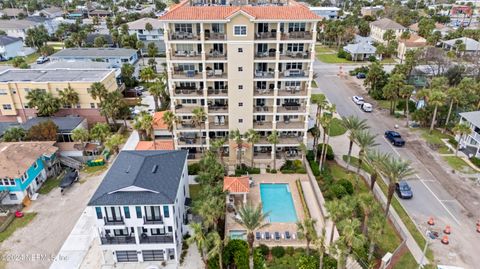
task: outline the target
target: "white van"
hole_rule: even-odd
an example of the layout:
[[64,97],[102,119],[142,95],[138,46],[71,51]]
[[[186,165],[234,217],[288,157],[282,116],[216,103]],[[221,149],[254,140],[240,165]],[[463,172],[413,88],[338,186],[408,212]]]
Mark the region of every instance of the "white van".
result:
[[372,112],[373,110],[373,106],[369,103],[363,103],[361,107],[363,111],[368,112]]

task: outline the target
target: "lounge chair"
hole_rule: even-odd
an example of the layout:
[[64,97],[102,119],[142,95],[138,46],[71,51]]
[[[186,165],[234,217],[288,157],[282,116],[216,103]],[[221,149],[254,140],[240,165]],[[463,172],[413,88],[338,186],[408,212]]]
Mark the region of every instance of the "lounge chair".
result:
[[264,235],[265,240],[270,240],[271,238],[270,233],[269,232],[265,232]]
[[285,239],[290,240],[291,239],[291,235],[289,231],[286,231],[285,234]]
[[262,239],[261,232],[259,232],[257,231],[255,235],[256,240],[261,240]]
[[293,240],[297,239],[296,238],[296,237],[295,233],[291,233],[293,234],[291,235]]
[[279,232],[275,232],[274,235],[275,241],[277,241],[281,239],[280,233]]

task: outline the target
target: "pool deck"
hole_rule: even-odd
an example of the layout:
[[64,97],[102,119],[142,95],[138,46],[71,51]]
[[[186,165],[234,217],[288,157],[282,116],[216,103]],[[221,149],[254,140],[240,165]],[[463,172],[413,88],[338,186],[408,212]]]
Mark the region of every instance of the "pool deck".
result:
[[[261,203],[260,186],[261,183],[268,183],[289,184],[289,186],[298,220],[303,220],[305,216],[299,192],[295,182],[297,179],[308,182],[307,175],[301,174],[259,174],[257,175],[251,175],[254,181],[254,186],[250,188],[250,191],[247,195],[247,203],[250,203],[255,206]],[[264,244],[270,246],[295,246],[300,247],[305,246],[306,242],[304,240],[292,239],[283,239],[285,231],[288,231],[296,236],[297,227],[296,223],[287,223],[273,222],[268,226],[260,230],[263,236],[264,232],[269,231],[272,237],[275,232],[279,232],[283,238],[279,240],[272,239],[268,240],[263,239],[259,240],[255,240],[255,244]],[[234,213],[227,213],[226,226],[226,231],[235,230],[245,230],[233,219],[235,218]],[[237,209],[241,206],[243,202],[240,196],[235,196],[234,204]]]

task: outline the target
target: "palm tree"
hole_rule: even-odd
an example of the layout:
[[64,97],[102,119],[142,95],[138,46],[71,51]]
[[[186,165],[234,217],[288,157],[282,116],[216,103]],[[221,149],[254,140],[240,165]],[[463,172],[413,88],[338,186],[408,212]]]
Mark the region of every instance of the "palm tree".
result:
[[330,125],[333,119],[333,114],[336,110],[336,106],[333,104],[328,106],[326,109],[329,113],[324,113],[320,120],[322,126],[324,131],[322,149],[319,164],[319,171],[323,170],[323,167],[326,160],[327,151],[329,143],[330,133]]
[[120,134],[113,134],[106,140],[105,145],[113,154],[115,154],[119,152],[119,146],[124,143],[124,137]]
[[354,248],[358,248],[362,246],[363,246],[365,239],[363,235],[364,234],[358,234],[357,231],[358,230],[360,226],[360,222],[358,219],[354,218],[352,219],[347,219],[343,221],[342,226],[342,230],[341,235],[339,241],[343,243],[346,247],[347,252],[346,250],[347,257],[351,254]]
[[446,96],[445,92],[448,86],[448,82],[447,78],[443,77],[434,77],[431,82],[431,87],[428,89],[424,89],[418,92],[417,96],[420,98],[424,98],[427,101],[428,105],[434,106],[434,111],[430,128],[430,133],[433,131],[435,124],[438,108],[440,106],[444,104]]
[[459,83],[458,87],[452,87],[447,90],[447,96],[449,100],[449,107],[445,124],[445,127],[443,131],[444,133],[448,127],[448,125],[453,107],[453,105],[459,102],[462,98],[464,93],[468,91],[471,86],[475,84],[474,83],[473,79],[469,78],[463,78],[461,82]]
[[209,259],[218,256],[219,262],[219,269],[223,269],[223,258],[222,260],[223,249],[224,243],[218,232],[214,231],[209,233],[207,237],[208,245],[210,246],[210,250],[208,251],[207,256]]
[[27,93],[26,98],[28,102],[28,106],[32,108],[38,107],[43,100],[44,100],[44,96],[45,92],[42,90],[38,89],[34,89]]
[[[104,99],[107,97],[108,91],[105,86],[105,85],[100,82],[94,82],[91,86],[89,92],[92,98],[95,100],[99,99],[100,105],[102,105]],[[105,121],[106,119],[107,124],[109,124],[108,116],[105,116]]]
[[168,127],[168,130],[171,132],[173,132],[174,125],[179,123],[180,121],[180,119],[171,111],[165,111],[162,118],[164,122]]
[[238,129],[235,130],[230,132],[230,136],[229,134],[230,139],[234,140],[237,150],[237,166],[240,166],[242,163],[242,159],[241,161],[242,156],[243,142],[243,136]]
[[192,110],[193,117],[192,115],[192,123],[196,126],[200,126],[205,122],[207,115],[203,108],[199,107],[197,107]]
[[349,143],[347,163],[347,170],[348,170],[350,163],[352,150],[354,141],[356,141],[356,135],[358,132],[366,129],[369,128],[365,119],[360,119],[356,116],[351,116],[347,117],[342,117],[342,119],[341,123],[344,128],[348,131],[349,131]]
[[334,236],[335,227],[338,222],[345,217],[347,209],[346,203],[340,200],[336,199],[332,200],[325,203],[325,206],[328,212],[328,217],[332,222],[332,228],[331,226],[329,245],[332,245],[333,240]]
[[193,233],[187,240],[187,244],[190,245],[194,243],[196,244],[202,258],[202,260],[206,267],[207,263],[206,257],[207,255],[207,251],[206,251],[208,243],[207,236],[204,231],[201,223],[197,223],[195,222],[190,224],[191,229]]
[[26,136],[26,130],[20,127],[11,127],[4,131],[4,133],[2,139],[3,142],[17,142],[22,141]]
[[122,106],[126,106],[126,104],[121,93],[118,91],[114,91],[108,93],[103,101],[102,105],[100,109],[100,113],[106,117],[108,119],[112,118],[113,124],[116,124],[116,119],[122,107]]
[[[315,125],[318,129],[319,124],[319,120],[322,114],[322,110],[328,105],[328,102],[325,95],[323,94],[315,94],[311,96],[311,100],[312,104],[316,104],[317,105],[317,109],[315,115]],[[315,159],[317,158],[317,154],[318,148],[317,148],[319,136],[320,136],[320,131],[316,132],[314,136],[313,147],[314,151]]]
[[305,160],[305,156],[306,156],[308,150],[306,145],[303,142],[299,144],[298,148],[300,152],[302,159],[302,164]]
[[391,201],[393,197],[395,190],[396,185],[399,181],[415,174],[414,170],[411,166],[409,161],[405,161],[399,158],[396,158],[390,155],[388,157],[382,160],[378,167],[381,173],[389,180],[387,198],[387,204],[385,213],[385,217],[388,217]]
[[68,87],[64,89],[65,90],[59,92],[60,99],[62,104],[65,105],[69,105],[71,108],[71,112],[73,115],[73,107],[77,104],[79,103],[79,95],[69,84]]
[[279,135],[277,131],[275,129],[269,136],[268,134],[267,141],[271,144],[273,144],[273,152],[274,156],[273,163],[273,169],[276,170],[276,146],[279,142]]
[[235,218],[233,219],[245,229],[247,230],[247,241],[249,245],[250,249],[250,258],[253,259],[253,246],[255,238],[254,233],[255,231],[266,227],[270,225],[266,220],[268,216],[268,213],[263,214],[261,204],[255,207],[250,204],[248,204],[241,207],[238,213],[239,218]]
[[372,134],[368,131],[365,130],[361,131],[357,131],[355,137],[355,141],[359,147],[360,148],[359,153],[359,158],[357,170],[358,175],[362,166],[364,157],[367,151],[374,147],[378,145],[375,141],[376,137],[377,136]]
[[108,124],[102,123],[96,123],[90,131],[90,138],[92,139],[100,142],[100,144],[103,144],[111,134],[110,127]]
[[153,127],[153,117],[148,112],[144,111],[142,111],[135,117],[133,127],[140,132],[141,132],[141,136],[143,140],[147,140],[147,139],[151,138],[152,131]]
[[404,113],[406,117],[406,127],[408,127],[409,121],[409,104],[410,98],[414,90],[414,86],[410,85],[404,85],[400,90],[399,92],[399,96],[405,99],[405,106]]
[[251,160],[251,167],[254,167],[254,145],[260,140],[260,136],[259,133],[252,129],[249,129],[245,134],[245,135],[247,142],[251,144],[251,153],[252,151]]
[[375,248],[375,245],[379,238],[383,235],[383,231],[385,224],[385,219],[383,215],[379,214],[373,214],[372,219],[367,223],[368,227],[368,236],[370,240],[369,245],[368,257],[368,261],[372,261]]
[[362,228],[362,234],[367,237],[368,229],[368,224],[370,215],[371,215],[375,205],[376,205],[374,198],[371,193],[366,192],[368,193],[362,193],[358,195],[358,205],[361,209],[363,213],[363,218],[361,226]]
[[317,245],[319,254],[319,269],[322,269],[323,267],[323,262],[324,256],[326,249],[325,241],[326,237],[326,230],[324,226],[322,229],[321,235],[317,237],[317,238],[314,243]]
[[373,193],[373,189],[376,181],[380,174],[379,167],[381,164],[389,155],[376,150],[369,150],[371,151],[366,151],[366,153],[364,156],[363,161],[365,161],[372,169],[370,177],[371,177],[370,188],[370,189]]
[[141,40],[138,40],[136,44],[136,48],[137,48],[142,59],[142,62],[144,66],[145,64],[144,58],[143,56],[142,49],[146,48],[145,47],[144,41],[143,43]]
[[85,154],[84,156],[85,148],[85,144],[89,139],[90,136],[88,130],[87,130],[83,128],[77,128],[72,131],[72,133],[71,137],[74,141],[78,141],[81,143],[82,149],[82,156],[84,159],[84,163],[85,161]]
[[465,123],[458,123],[453,129],[454,134],[459,136],[459,137],[455,152],[455,156],[458,156],[458,151],[462,141],[463,137],[472,133],[472,131],[469,125]]
[[146,67],[141,70],[140,69],[139,77],[142,81],[147,82],[149,82],[155,79],[156,78],[156,74],[153,68],[151,67]]
[[224,161],[223,158],[224,151],[223,150],[223,145],[228,141],[224,138],[220,138],[210,141],[211,150],[216,153],[223,167],[225,167]]
[[212,191],[206,193],[198,202],[194,204],[194,210],[198,215],[202,217],[203,225],[208,228],[213,227],[214,230],[217,230],[218,225],[219,221],[223,218],[225,211],[225,204],[224,202],[225,196],[223,192],[219,194],[219,193]]
[[154,99],[155,111],[158,111],[160,106],[159,102],[160,98],[160,97],[164,95],[166,91],[166,86],[163,81],[164,80],[158,80],[148,88],[149,93],[151,94]]
[[316,240],[317,238],[316,230],[315,228],[316,220],[313,219],[309,217],[307,218],[306,218],[302,221],[297,222],[297,234],[299,239],[302,240],[306,240],[306,254],[308,257],[310,250],[310,242]]

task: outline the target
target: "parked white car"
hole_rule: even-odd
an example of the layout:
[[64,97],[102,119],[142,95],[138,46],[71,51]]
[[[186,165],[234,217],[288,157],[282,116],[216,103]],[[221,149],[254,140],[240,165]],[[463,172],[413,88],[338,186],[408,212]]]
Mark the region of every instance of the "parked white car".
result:
[[363,97],[359,96],[353,96],[352,99],[354,103],[358,105],[362,105],[364,102],[364,101]]
[[373,110],[373,106],[369,103],[364,103],[361,105],[361,109],[365,112],[372,112]]

